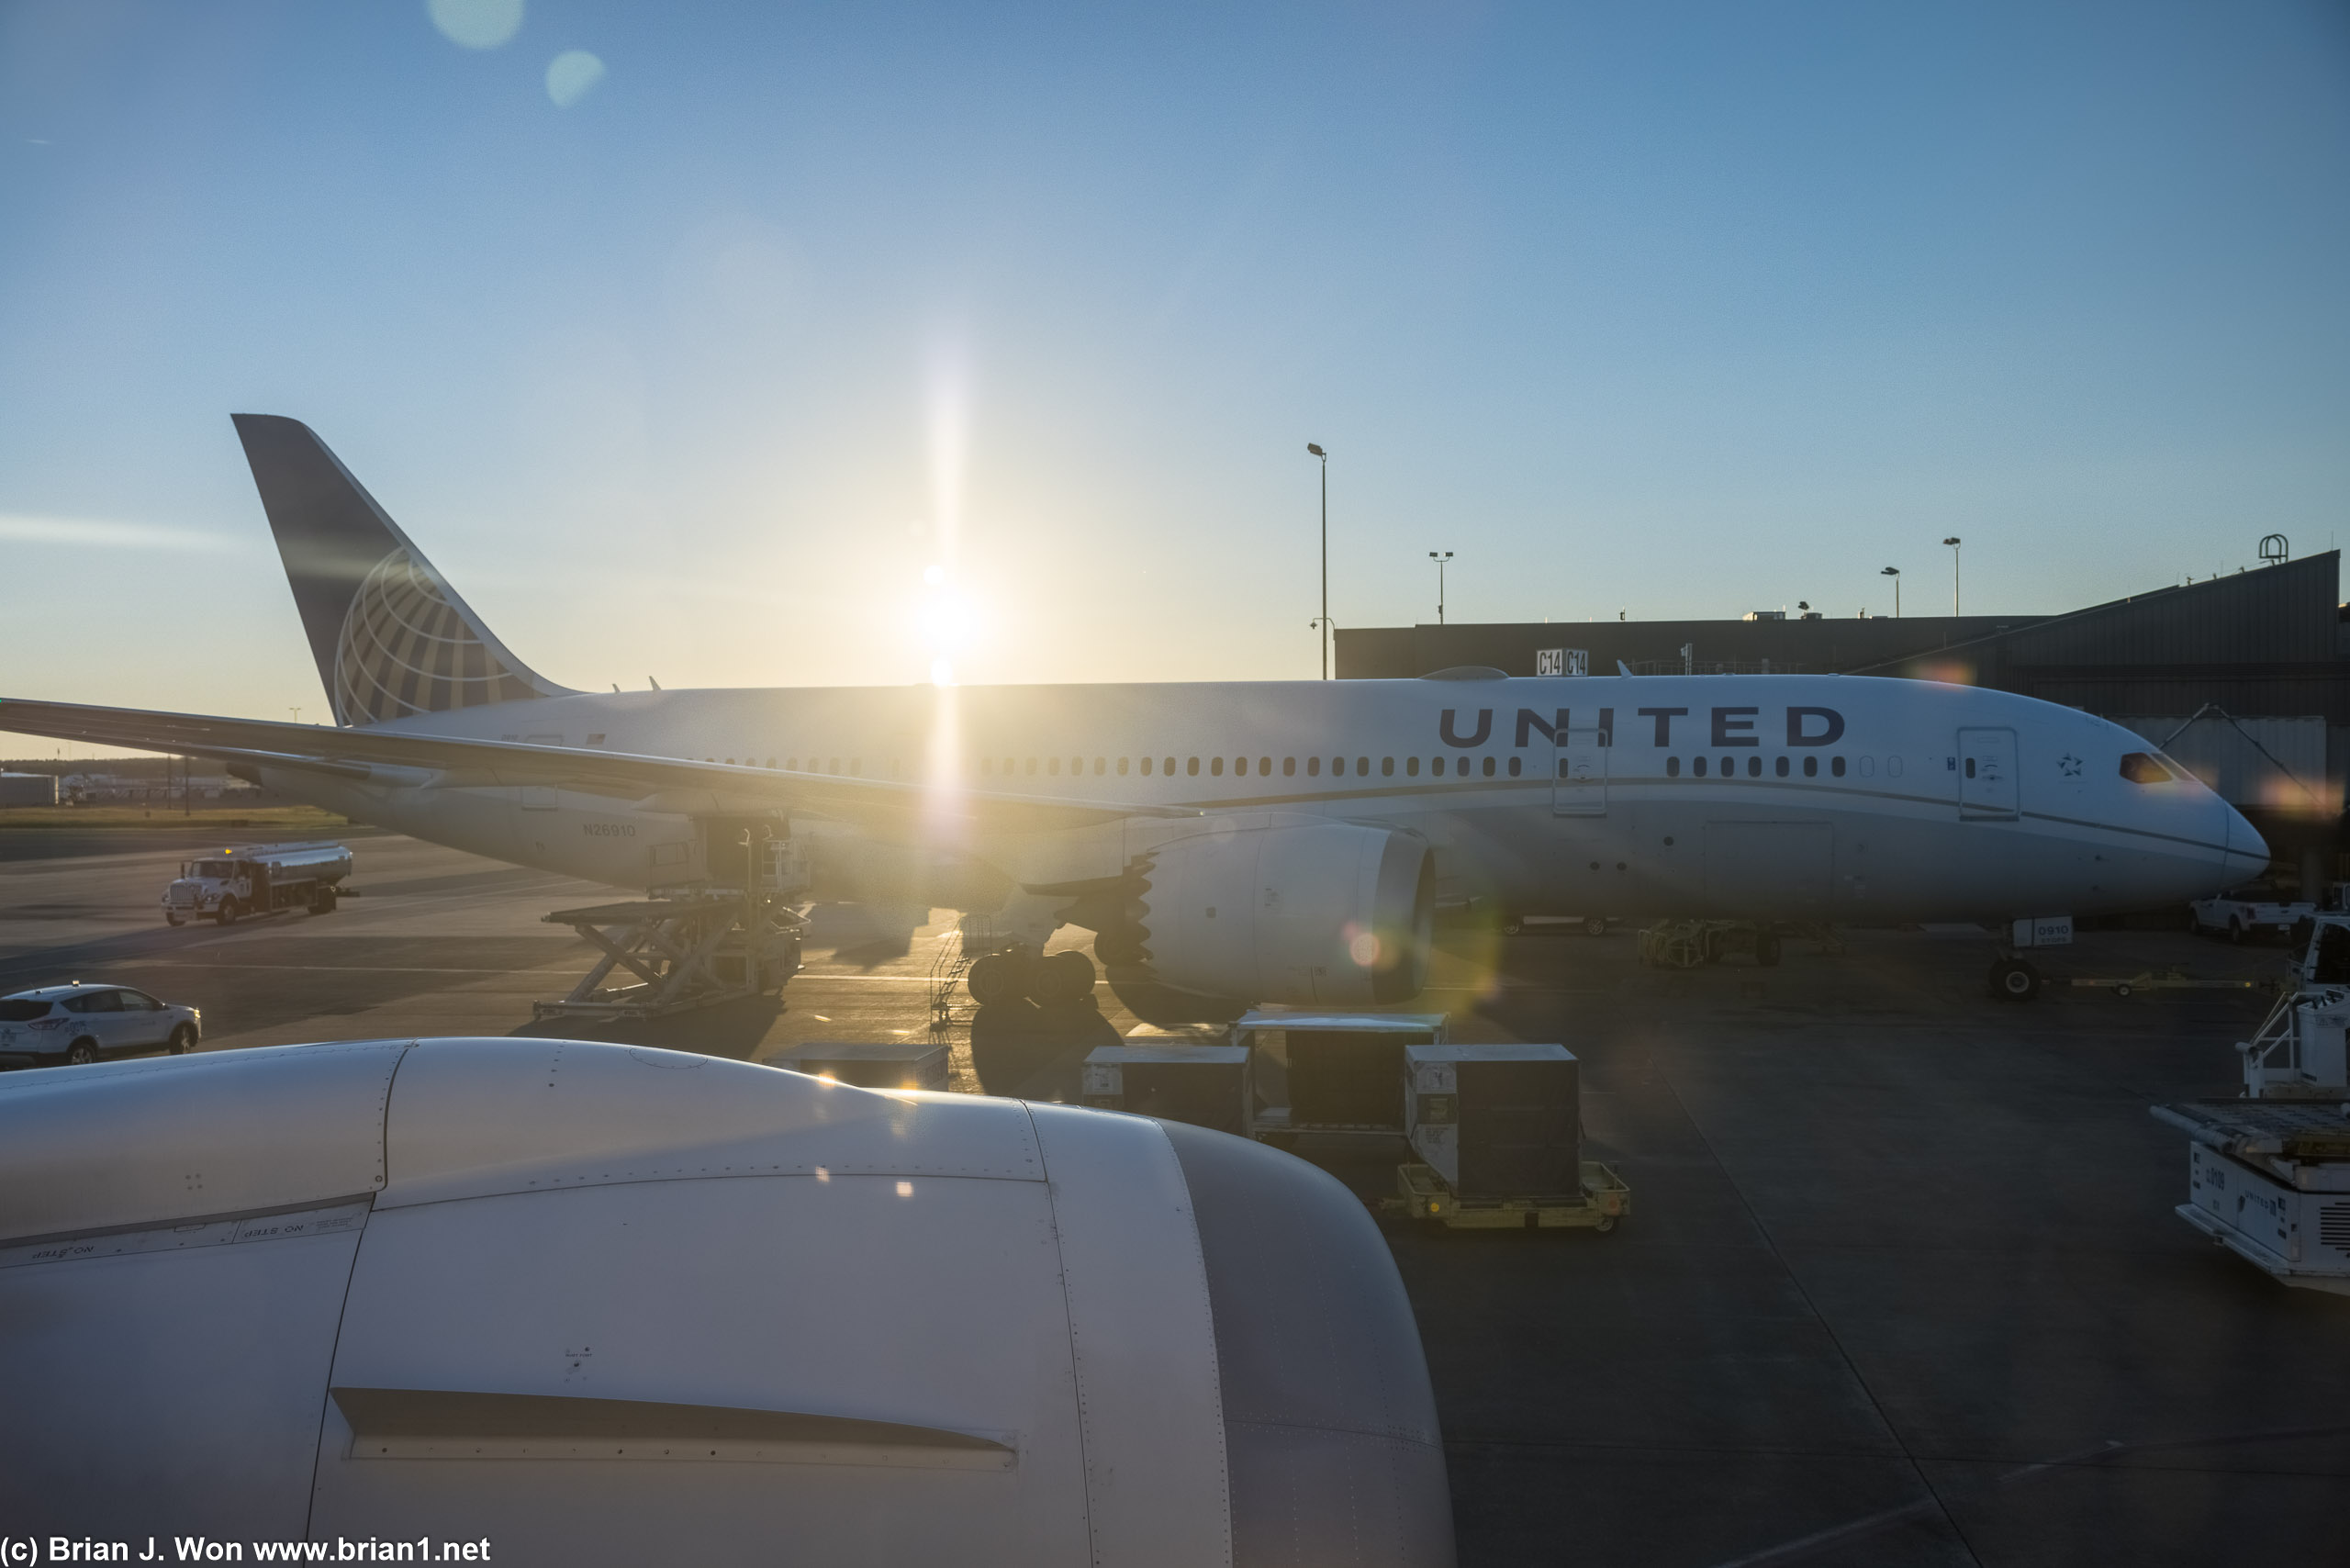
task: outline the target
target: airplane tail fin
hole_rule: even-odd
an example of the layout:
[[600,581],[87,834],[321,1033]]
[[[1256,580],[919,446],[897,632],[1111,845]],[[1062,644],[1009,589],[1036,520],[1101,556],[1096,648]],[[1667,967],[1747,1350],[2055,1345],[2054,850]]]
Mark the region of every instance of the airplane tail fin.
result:
[[566,692],[535,674],[510,654],[319,438],[300,421],[277,416],[238,414],[233,416],[338,724],[349,725]]

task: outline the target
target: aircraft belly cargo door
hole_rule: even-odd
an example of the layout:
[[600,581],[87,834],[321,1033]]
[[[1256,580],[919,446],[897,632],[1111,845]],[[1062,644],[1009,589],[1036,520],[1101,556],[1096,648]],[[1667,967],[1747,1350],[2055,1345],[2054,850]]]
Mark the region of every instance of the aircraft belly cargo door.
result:
[[1561,730],[1555,741],[1553,782],[1553,812],[1561,816],[1594,816],[1606,814],[1607,754],[1605,732],[1595,728]]
[[2020,815],[2014,731],[2005,728],[1962,728],[1957,734],[1958,795],[1962,820],[2014,820]]

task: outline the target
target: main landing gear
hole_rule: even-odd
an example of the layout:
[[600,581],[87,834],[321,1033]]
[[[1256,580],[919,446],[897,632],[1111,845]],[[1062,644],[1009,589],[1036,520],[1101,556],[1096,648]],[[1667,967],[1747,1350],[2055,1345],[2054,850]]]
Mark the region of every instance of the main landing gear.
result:
[[974,959],[965,978],[965,985],[974,1002],[984,1007],[1013,1003],[1024,999],[1046,1009],[1072,1005],[1092,995],[1097,976],[1093,960],[1084,952],[1072,949],[1041,957],[1026,946],[1016,946]]

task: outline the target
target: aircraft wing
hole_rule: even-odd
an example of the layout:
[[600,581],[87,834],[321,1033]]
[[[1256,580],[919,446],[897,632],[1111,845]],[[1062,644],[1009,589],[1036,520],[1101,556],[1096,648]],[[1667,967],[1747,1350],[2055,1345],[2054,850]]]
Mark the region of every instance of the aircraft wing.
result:
[[1197,817],[1196,809],[1032,797],[915,781],[856,778],[585,748],[462,738],[359,727],[335,727],[0,698],[0,730],[387,783],[464,787],[541,786],[628,801],[686,813],[778,807],[848,823],[885,837],[902,840],[961,832],[1024,834],[1091,827],[1132,817]]

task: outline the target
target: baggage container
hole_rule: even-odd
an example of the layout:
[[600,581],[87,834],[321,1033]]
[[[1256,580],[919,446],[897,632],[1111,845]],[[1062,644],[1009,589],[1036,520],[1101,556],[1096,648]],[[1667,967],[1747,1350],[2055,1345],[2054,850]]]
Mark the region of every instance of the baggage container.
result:
[[1282,1136],[1304,1131],[1368,1133],[1399,1137],[1404,1133],[1404,1053],[1410,1046],[1441,1043],[1446,1023],[1443,1014],[1323,1013],[1302,1009],[1267,1008],[1250,1012],[1232,1025],[1232,1042],[1254,1052],[1254,1074],[1270,1103],[1258,1119],[1258,1132]]
[[1253,1093],[1248,1050],[1238,1047],[1137,1041],[1131,1037],[1123,1045],[1098,1047],[1085,1057],[1081,1095],[1087,1106],[1160,1117],[1244,1137],[1249,1133]]
[[1579,1062],[1558,1044],[1427,1045],[1404,1047],[1405,1133],[1419,1159],[1436,1170],[1453,1193],[1464,1198],[1524,1197],[1578,1193],[1580,1155]]

